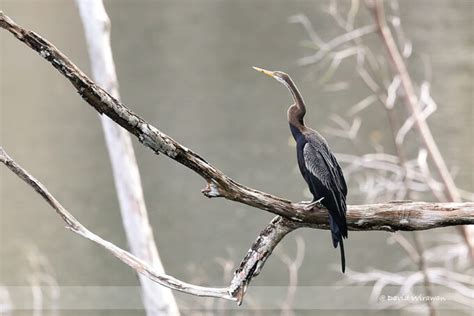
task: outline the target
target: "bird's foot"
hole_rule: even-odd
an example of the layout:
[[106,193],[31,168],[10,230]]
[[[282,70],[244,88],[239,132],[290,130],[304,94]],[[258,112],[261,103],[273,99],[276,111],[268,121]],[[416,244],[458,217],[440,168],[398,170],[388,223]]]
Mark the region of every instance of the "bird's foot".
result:
[[324,207],[321,203],[321,201],[325,198],[323,197],[316,201],[301,201],[300,203],[304,205],[304,209],[307,211],[309,211],[313,209],[316,205],[319,208],[324,208]]

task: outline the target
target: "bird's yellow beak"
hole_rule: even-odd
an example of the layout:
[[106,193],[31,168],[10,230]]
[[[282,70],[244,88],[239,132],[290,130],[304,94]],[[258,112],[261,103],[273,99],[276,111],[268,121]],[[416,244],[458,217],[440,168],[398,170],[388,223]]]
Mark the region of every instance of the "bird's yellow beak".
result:
[[261,68],[255,67],[251,67],[254,69],[271,77],[274,77],[274,72],[272,71],[266,70]]

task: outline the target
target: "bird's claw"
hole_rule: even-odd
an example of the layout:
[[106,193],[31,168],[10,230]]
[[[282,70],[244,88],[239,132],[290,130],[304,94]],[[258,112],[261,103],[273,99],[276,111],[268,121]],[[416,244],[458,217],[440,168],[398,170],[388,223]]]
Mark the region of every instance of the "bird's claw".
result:
[[319,208],[323,208],[324,207],[321,203],[321,201],[325,198],[323,197],[316,201],[310,201],[312,202],[307,201],[303,201],[300,203],[305,205],[304,208],[306,211],[310,211],[311,210],[316,206]]

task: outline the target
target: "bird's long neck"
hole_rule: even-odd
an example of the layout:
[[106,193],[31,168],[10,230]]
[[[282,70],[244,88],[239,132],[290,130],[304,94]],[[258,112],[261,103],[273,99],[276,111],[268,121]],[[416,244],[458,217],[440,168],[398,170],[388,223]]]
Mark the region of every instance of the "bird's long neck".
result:
[[289,107],[288,112],[288,120],[290,124],[302,131],[305,127],[304,122],[304,117],[306,113],[306,110],[303,98],[302,98],[301,94],[292,80],[288,77],[285,81],[287,87],[290,91],[293,97],[295,103]]

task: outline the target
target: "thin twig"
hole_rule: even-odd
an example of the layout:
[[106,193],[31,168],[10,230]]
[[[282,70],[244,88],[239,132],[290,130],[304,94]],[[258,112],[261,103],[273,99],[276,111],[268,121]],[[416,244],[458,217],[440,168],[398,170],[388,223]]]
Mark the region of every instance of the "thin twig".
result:
[[377,27],[389,56],[394,72],[400,76],[401,84],[405,92],[405,103],[415,119],[415,124],[419,131],[423,141],[445,185],[450,198],[453,201],[460,202],[460,197],[457,188],[452,178],[427,124],[420,109],[417,96],[412,82],[404,61],[398,50],[397,46],[390,30],[386,23],[383,5],[383,2],[379,0],[370,0],[368,6],[375,19]]
[[[425,117],[420,107],[418,98],[415,92],[414,86],[403,59],[399,51],[391,31],[386,22],[385,17],[383,1],[379,0],[366,0],[366,4],[373,16],[383,43],[387,51],[393,72],[400,76],[401,84],[405,92],[404,96],[405,104],[411,113],[420,136],[444,184],[449,200],[453,202],[461,202],[461,196],[444,160],[428,125]],[[471,254],[471,257],[474,261],[474,240],[471,240],[469,228],[460,228]]]
[[[425,292],[428,297],[433,297],[433,292],[432,285],[429,274],[427,271],[427,266],[426,262],[424,258],[423,247],[418,235],[415,231],[413,234],[414,245],[416,250],[418,254],[418,260],[417,265],[418,263],[419,269],[423,275],[423,285],[425,289]],[[428,307],[430,316],[436,316],[437,314],[434,304],[430,299],[425,303]]]
[[347,32],[347,33],[335,38],[321,46],[318,51],[314,54],[300,59],[299,62],[300,65],[308,65],[317,63],[323,59],[327,54],[339,46],[351,41],[355,39],[355,38],[359,38],[368,34],[374,33],[377,29],[375,25],[366,25],[368,26],[361,27],[357,29]]

